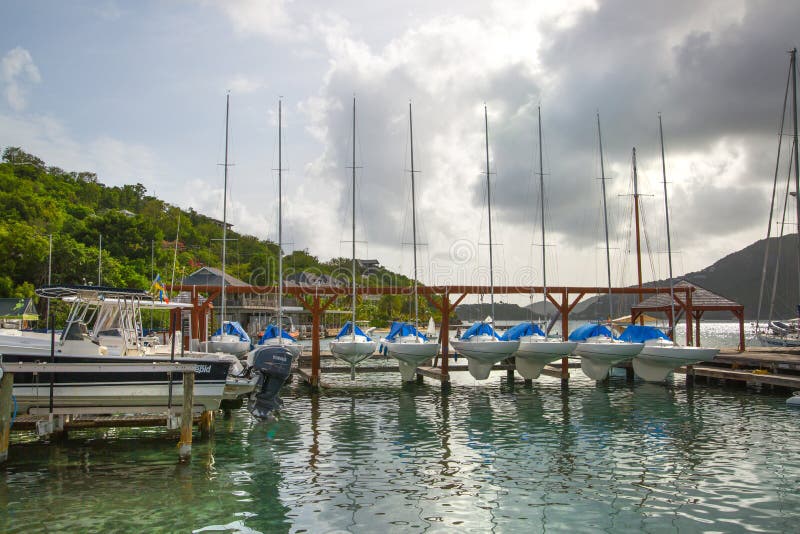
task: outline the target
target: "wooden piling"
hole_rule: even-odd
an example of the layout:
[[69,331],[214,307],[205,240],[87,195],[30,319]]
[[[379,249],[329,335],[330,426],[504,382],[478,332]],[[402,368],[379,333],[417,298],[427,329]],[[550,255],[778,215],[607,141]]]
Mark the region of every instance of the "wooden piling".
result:
[[179,450],[179,457],[181,461],[187,461],[191,455],[192,444],[193,406],[194,372],[183,372],[183,403],[181,417],[181,434],[178,446]]
[[0,380],[0,463],[7,461],[10,438],[11,420],[13,408],[12,396],[13,382],[13,374],[5,372]]
[[204,411],[201,415],[200,420],[198,424],[202,438],[206,438],[210,437],[213,432],[214,428],[214,411]]

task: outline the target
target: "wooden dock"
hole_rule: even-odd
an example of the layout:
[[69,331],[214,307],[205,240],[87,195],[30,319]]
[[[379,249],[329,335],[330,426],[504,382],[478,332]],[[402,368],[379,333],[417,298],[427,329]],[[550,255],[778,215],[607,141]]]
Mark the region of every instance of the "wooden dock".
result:
[[[700,377],[709,380],[729,381],[751,385],[764,385],[792,390],[800,390],[800,348],[753,347],[741,352],[735,349],[722,349],[713,362],[676,369],[676,373],[689,374],[692,379]],[[450,357],[447,375],[441,367],[421,366],[417,368],[417,380],[428,378],[449,385],[449,372],[468,372],[468,365],[458,364]],[[569,380],[569,370],[581,368],[579,362],[571,361],[566,364],[567,375],[562,374],[562,366],[557,363],[547,365],[542,371],[542,375]],[[356,366],[356,374],[398,372],[398,365],[380,365],[379,364]],[[301,368],[295,372],[307,383],[311,383],[310,356],[302,356]],[[332,365],[321,366],[322,374],[341,374],[350,372],[350,366]],[[503,363],[493,366],[492,371],[506,371],[511,379],[516,368],[513,363]],[[377,353],[366,360],[386,360],[391,358]],[[334,358],[329,352],[321,353],[321,359],[329,361]],[[618,366],[626,369],[632,377],[632,366],[628,363]],[[325,387],[324,381],[320,386]]]

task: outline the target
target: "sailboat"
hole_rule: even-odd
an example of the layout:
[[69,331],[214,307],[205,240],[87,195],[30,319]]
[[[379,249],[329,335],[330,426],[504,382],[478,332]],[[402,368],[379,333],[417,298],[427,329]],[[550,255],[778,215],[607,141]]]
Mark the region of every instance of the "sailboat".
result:
[[278,296],[277,324],[267,326],[257,345],[261,346],[265,345],[272,346],[283,346],[290,352],[295,360],[302,354],[302,347],[283,327],[283,290],[284,286],[283,269],[282,234],[282,140],[281,136],[282,122],[282,103],[279,99],[278,114],[278,259],[278,277],[279,281]]
[[491,316],[482,322],[477,322],[462,335],[460,339],[451,339],[450,343],[457,353],[463,354],[467,358],[469,372],[477,380],[488,379],[493,365],[512,355],[520,346],[520,340],[501,340],[492,325],[495,316],[494,307],[493,263],[492,248],[491,197],[489,155],[488,126],[488,111],[484,105],[487,194],[489,238],[489,260]]
[[[594,380],[601,380],[605,378],[613,365],[630,359],[642,350],[644,343],[623,341],[615,338],[609,328],[603,325],[595,324],[587,324],[574,330],[569,336],[569,340],[578,342],[573,354],[581,357],[581,368],[585,375]],[[604,164],[599,112],[597,116],[603,207],[608,283],[609,322],[613,314],[611,295],[611,282],[610,249],[609,245]]]
[[[577,346],[577,342],[571,341],[563,341],[550,338],[536,325],[531,322],[519,324],[508,330],[501,338],[505,340],[519,339],[520,343],[519,348],[514,354],[516,369],[525,379],[534,379],[538,377],[546,364],[559,359],[572,353]],[[547,287],[545,243],[545,234],[544,191],[541,110],[539,105],[538,111],[540,197],[541,221],[543,290],[544,301],[547,302]]]
[[350,364],[351,368],[351,379],[355,379],[355,365],[371,356],[375,351],[378,344],[356,326],[356,269],[355,246],[356,186],[356,168],[355,157],[356,135],[356,106],[353,98],[353,145],[352,168],[352,254],[351,258],[352,266],[351,272],[352,276],[352,319],[346,323],[329,345],[332,355]]
[[[680,366],[713,360],[720,349],[678,345],[664,333],[652,326],[632,325],[627,328],[620,337],[621,340],[644,342],[644,346],[640,353],[634,357],[632,364],[635,374],[647,381],[659,382],[664,380],[672,370]],[[673,277],[671,255],[671,245],[667,188],[662,121],[659,113],[659,127],[661,150],[668,257],[670,294],[670,302],[672,309],[671,316],[675,318]]]
[[239,323],[225,320],[226,299],[226,271],[227,220],[228,156],[229,132],[229,107],[230,95],[226,95],[225,139],[224,182],[223,205],[223,225],[222,258],[221,295],[220,327],[205,344],[205,351],[210,352],[221,352],[240,356],[249,350],[251,341],[248,335]]
[[429,342],[426,336],[418,330],[419,320],[418,300],[416,215],[415,204],[415,180],[412,109],[409,101],[410,160],[411,166],[412,233],[413,237],[414,293],[414,320],[413,324],[402,322],[393,322],[389,334],[381,341],[389,354],[398,360],[401,376],[404,381],[414,380],[416,367],[424,362],[433,358],[438,353],[439,347],[438,342]]

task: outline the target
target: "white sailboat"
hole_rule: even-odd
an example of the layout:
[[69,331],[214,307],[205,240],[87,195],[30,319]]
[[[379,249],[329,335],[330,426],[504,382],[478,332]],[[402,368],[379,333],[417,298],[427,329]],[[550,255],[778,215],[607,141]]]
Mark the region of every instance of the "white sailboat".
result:
[[229,105],[230,95],[226,96],[225,143],[224,180],[223,207],[223,224],[222,257],[221,298],[220,327],[205,344],[205,351],[210,352],[220,352],[237,355],[242,355],[250,349],[250,340],[246,333],[239,323],[225,320],[226,298],[226,275],[227,213],[228,154],[229,132]]
[[[279,281],[278,296],[277,325],[268,325],[259,341],[258,346],[283,346],[290,352],[295,360],[302,354],[302,347],[283,327],[283,290],[284,286],[283,269],[282,234],[282,117],[282,103],[279,99],[278,114],[278,236],[278,277]],[[252,361],[252,352],[248,357],[248,362]]]
[[[516,339],[520,341],[519,349],[514,353],[516,369],[525,379],[533,379],[538,378],[546,364],[560,359],[572,353],[577,346],[577,342],[548,338],[545,332],[532,323],[522,323],[509,330],[504,334],[503,339]],[[543,290],[544,301],[547,302],[547,279],[545,245],[545,217],[543,165],[541,106],[538,111],[540,199],[541,221]]]
[[[718,353],[720,349],[699,347],[681,346],[653,327],[645,326],[631,326],[619,338],[624,339],[634,339],[646,343],[641,351],[633,360],[633,368],[636,375],[647,381],[661,382],[677,367],[712,360]],[[671,255],[671,244],[667,188],[662,121],[659,113],[659,128],[661,148],[662,164],[668,256],[670,292],[670,302],[672,309],[672,317],[675,317],[673,278]]]
[[413,325],[406,323],[393,323],[390,333],[381,341],[389,354],[398,360],[401,376],[404,381],[414,380],[416,367],[437,355],[439,348],[438,343],[429,341],[418,329],[419,322],[418,303],[418,289],[416,217],[415,200],[415,179],[413,133],[413,129],[411,103],[409,102],[410,153],[411,171],[412,227],[413,240],[414,292],[414,321]]
[[351,368],[351,379],[355,378],[355,365],[371,356],[379,345],[356,326],[356,269],[355,246],[356,184],[356,168],[355,157],[356,135],[356,110],[354,97],[353,102],[353,147],[352,170],[352,254],[351,258],[352,264],[352,320],[347,322],[330,345],[332,355],[350,364]]
[[486,321],[476,323],[462,335],[460,339],[456,338],[449,340],[455,351],[467,357],[469,372],[475,379],[482,380],[489,377],[493,365],[512,355],[519,348],[520,340],[501,340],[492,327],[494,312],[494,299],[492,237],[491,197],[488,134],[488,111],[484,105],[487,190],[489,240],[491,317]]
[[[613,365],[629,360],[644,348],[644,343],[634,343],[615,339],[610,330],[599,325],[585,325],[591,328],[578,328],[568,337],[572,341],[579,341],[573,353],[581,357],[581,370],[590,378],[596,380],[604,379]],[[606,197],[604,165],[599,113],[597,115],[603,207],[608,283],[609,322],[613,314],[611,295],[611,276]]]

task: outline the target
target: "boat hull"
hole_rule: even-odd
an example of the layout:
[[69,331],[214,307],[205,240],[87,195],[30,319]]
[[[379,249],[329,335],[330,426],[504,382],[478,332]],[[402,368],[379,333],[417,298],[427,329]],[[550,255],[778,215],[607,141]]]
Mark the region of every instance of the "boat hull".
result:
[[712,360],[719,353],[719,349],[699,347],[689,347],[673,345],[646,345],[642,350],[633,360],[633,368],[636,375],[646,381],[660,382],[666,379],[670,372],[679,367]]
[[346,362],[353,366],[370,357],[376,350],[378,343],[373,341],[362,340],[350,341],[338,341],[330,341],[330,348],[332,355]]
[[534,379],[539,377],[545,365],[569,355],[575,350],[578,342],[539,339],[521,338],[519,348],[514,355],[515,356],[516,370],[526,379]]
[[301,356],[302,352],[302,345],[301,345],[295,341],[291,341],[283,338],[283,342],[279,341],[278,338],[272,338],[266,340],[259,345],[276,346],[282,346],[286,348],[292,355],[295,360]]
[[486,339],[470,340],[466,341],[451,339],[450,343],[454,350],[467,358],[469,373],[477,380],[484,380],[488,378],[492,367],[497,363],[511,356],[514,352],[518,350],[520,343],[519,341],[501,341],[491,337]]
[[219,341],[215,340],[210,340],[206,342],[204,348],[201,344],[201,350],[211,353],[220,353],[231,354],[237,356],[244,354],[250,349],[250,342],[238,341],[231,341],[223,340]]
[[407,342],[399,341],[401,342],[383,342],[388,354],[398,360],[401,377],[404,381],[411,381],[415,379],[416,372],[416,368],[423,363],[432,359],[438,354],[439,348],[438,343],[420,342],[413,341]]
[[[122,374],[85,372],[87,373],[55,373],[53,393],[54,406],[60,409],[74,407],[143,407],[166,406],[169,400],[170,380],[172,384],[172,404],[180,405],[183,392],[181,377],[164,373],[128,373]],[[194,404],[206,410],[217,410],[225,394],[226,382],[231,363],[227,361],[197,358],[175,358],[174,363],[195,363]],[[15,373],[13,390],[20,412],[25,413],[32,407],[48,407],[50,394],[50,373]],[[69,355],[55,355],[55,363],[93,363],[97,364],[120,363],[131,363],[131,357]],[[5,364],[18,362],[31,363],[44,361],[40,355],[14,355],[6,354],[2,356]],[[148,357],[147,362],[170,362],[169,358]]]
[[611,367],[616,364],[632,359],[644,348],[644,343],[631,343],[610,340],[606,339],[590,340],[578,343],[573,354],[581,357],[581,368],[585,375],[594,380],[601,380],[606,378]]

